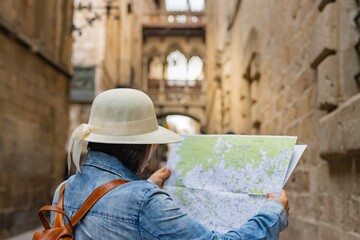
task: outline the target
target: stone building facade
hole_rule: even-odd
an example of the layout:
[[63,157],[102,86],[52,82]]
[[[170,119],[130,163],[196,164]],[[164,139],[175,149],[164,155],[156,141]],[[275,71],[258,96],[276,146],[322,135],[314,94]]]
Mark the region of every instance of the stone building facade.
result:
[[[149,11],[144,11],[142,18],[142,37],[143,41],[142,48],[142,60],[141,89],[149,94],[155,105],[158,117],[164,117],[174,114],[189,116],[198,122],[203,126],[206,124],[205,106],[206,102],[206,81],[204,78],[204,69],[206,69],[206,55],[205,34],[206,18],[203,11],[196,12],[186,11],[181,11],[175,12],[166,10],[164,2],[160,2],[159,8]],[[185,75],[190,73],[191,66],[196,61],[201,62],[201,73],[194,79]],[[175,76],[171,74],[172,62],[176,68],[183,68],[184,75],[179,71]]]
[[0,6],[0,133],[0,239],[40,225],[36,212],[40,206],[50,202],[54,188],[63,179],[66,160],[65,146],[68,124],[69,90],[71,74],[71,47],[72,1],[65,0],[55,1],[34,1],[2,0]]
[[[69,132],[82,123],[87,122],[90,111],[90,105],[95,95],[104,90],[119,87],[128,87],[142,90],[149,94],[155,104],[156,110],[160,123],[163,123],[166,116],[172,114],[180,114],[192,117],[205,126],[206,81],[203,79],[192,86],[188,85],[176,86],[176,80],[169,82],[166,72],[168,55],[172,52],[177,50],[183,54],[187,62],[193,57],[200,57],[206,64],[205,27],[206,22],[204,12],[168,12],[165,8],[165,1],[143,0],[122,0],[112,1],[111,5],[106,6],[105,1],[99,0],[91,0],[85,1],[75,0],[74,22],[76,30],[74,35],[73,56],[72,61],[75,71],[75,78],[77,74],[76,69],[85,69],[93,68],[95,73],[88,79],[82,79],[92,81],[92,97],[79,98],[72,94],[70,113],[70,123]],[[158,76],[153,77],[151,73],[152,69],[151,64],[155,59],[161,62]],[[154,172],[158,166],[158,161],[153,160],[149,167]],[[164,159],[163,149],[158,148],[159,159]],[[178,16],[183,17],[185,13],[187,17],[185,22],[182,18],[182,23],[177,22]],[[76,91],[77,81],[73,79],[72,90]],[[169,17],[174,18],[173,22],[168,22]],[[111,9],[107,12],[107,7]],[[85,88],[79,84],[80,88]]]
[[[135,74],[141,73],[141,66],[137,63],[141,61],[141,31],[140,18],[143,8],[138,6],[142,2],[127,0],[110,1],[108,6],[104,0],[90,0],[86,1],[78,0],[74,0],[74,13],[73,20],[75,28],[73,35],[74,39],[74,43],[72,47],[72,64],[74,68],[74,76],[71,87],[70,110],[70,121],[68,137],[75,128],[82,123],[87,123],[89,117],[91,104],[96,95],[105,90],[120,87],[139,88],[142,80],[136,81],[133,79],[140,79]],[[135,66],[137,66],[137,71],[135,71]]]
[[[154,99],[158,116],[176,113],[192,116],[200,122],[204,133],[213,134],[225,133],[275,135],[297,135],[299,143],[309,146],[285,188],[289,195],[291,211],[289,228],[281,235],[282,239],[337,239],[360,240],[360,127],[360,30],[359,0],[292,0],[288,1],[238,0],[207,0],[205,12],[167,12],[163,0],[128,0],[106,1],[98,0],[74,1],[74,27],[71,35],[73,1],[2,0],[0,6],[0,238],[20,232],[37,224],[36,212],[39,206],[50,201],[54,187],[63,178],[66,163],[65,146],[68,130],[72,131],[77,125],[88,120],[90,103],[98,92],[115,87],[131,87],[146,91]],[[176,87],[166,72],[169,53],[180,50],[188,62],[194,56],[200,56],[203,62],[204,81]],[[155,58],[158,63],[156,70],[150,70]],[[75,71],[75,77],[70,85],[72,65]],[[76,86],[82,86],[89,91],[81,92]],[[71,58],[73,36],[75,38],[72,61]]]
[[285,1],[233,0],[224,5],[222,1],[207,0],[208,23],[207,28],[207,66],[206,77],[208,86],[207,123],[207,133],[223,133],[230,131],[242,134],[298,135],[298,143],[309,144],[306,152],[286,186],[290,201],[290,226],[282,235],[282,239],[360,239],[360,136],[359,27],[358,1],[345,0],[327,1]]
[[[167,12],[165,8],[165,1],[141,0],[134,1],[126,0],[113,1],[110,12],[106,14],[106,6],[102,0],[81,1],[75,0],[75,6],[74,23],[80,27],[85,22],[94,19],[91,25],[83,29],[81,35],[75,35],[75,42],[73,48],[73,57],[72,62],[75,67],[95,67],[93,97],[84,101],[74,98],[71,109],[72,122],[78,123],[88,119],[75,119],[83,113],[88,113],[89,104],[95,95],[104,90],[116,87],[128,87],[140,89],[149,93],[150,97],[156,102],[157,113],[163,116],[174,113],[188,114],[205,124],[205,80],[199,85],[201,93],[192,94],[189,87],[186,91],[174,92],[170,94],[165,94],[169,90],[165,76],[167,57],[171,51],[179,50],[188,60],[194,56],[198,56],[205,61],[206,52],[205,45],[205,22],[203,13],[192,13],[196,16],[192,16],[187,12]],[[162,66],[162,75],[157,83],[149,78],[149,63],[155,58],[160,59]],[[195,17],[197,22],[192,24],[189,29],[189,21],[178,24],[175,19],[173,23],[168,23],[168,17],[174,18],[188,14],[187,18]],[[186,104],[177,104],[179,98],[189,103]],[[194,104],[193,98],[200,96],[201,100]],[[73,129],[77,123],[69,128]],[[158,85],[156,89],[153,84]],[[91,16],[99,16],[95,18]]]
[[[226,5],[217,0],[206,0],[206,49],[201,44],[201,38],[191,38],[184,36],[166,36],[158,33],[169,27],[163,25],[156,34],[145,35],[154,30],[146,27],[151,21],[164,15],[164,1],[136,1],[120,0],[116,1],[121,10],[118,24],[115,20],[105,26],[107,42],[105,46],[104,64],[108,69],[99,83],[104,84],[99,90],[120,86],[134,87],[148,92],[153,98],[159,115],[172,111],[181,112],[182,106],[168,111],[162,103],[172,103],[165,98],[158,101],[162,84],[164,93],[166,84],[152,82],[148,64],[153,55],[159,57],[161,63],[165,63],[167,54],[175,46],[189,57],[195,47],[204,58],[205,72],[206,107],[182,114],[197,116],[205,115],[201,120],[203,132],[211,134],[218,134],[231,132],[242,134],[297,135],[299,143],[309,145],[300,163],[285,188],[288,192],[291,206],[290,227],[282,235],[282,239],[360,239],[359,218],[360,194],[358,184],[360,183],[359,144],[359,95],[360,73],[359,57],[360,47],[358,2],[353,0],[278,1],[244,0],[228,0]],[[151,88],[159,85],[158,91],[154,93]]]

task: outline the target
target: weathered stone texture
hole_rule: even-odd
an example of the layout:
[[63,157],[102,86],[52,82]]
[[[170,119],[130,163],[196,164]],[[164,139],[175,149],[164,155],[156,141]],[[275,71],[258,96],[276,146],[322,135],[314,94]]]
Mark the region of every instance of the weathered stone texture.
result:
[[351,156],[358,155],[360,154],[360,145],[359,141],[360,129],[360,93],[344,104],[338,109],[332,113],[324,117],[320,121],[320,133],[319,137],[320,141],[320,152],[323,157],[327,159],[337,158],[341,156],[347,158]]
[[311,66],[315,68],[329,55],[334,54],[338,48],[338,6],[335,1],[334,3],[328,4],[322,12],[320,16],[316,21],[313,27],[313,30],[310,36],[309,55]]
[[338,60],[337,56],[328,56],[324,61],[320,63],[317,69],[317,78],[318,84],[317,88],[318,94],[317,101],[317,105],[321,110],[325,110],[329,112],[335,109],[338,105],[338,87],[339,89],[338,82]]
[[[70,71],[70,50],[69,41],[71,37],[67,27],[71,20],[71,1],[25,1],[12,1],[6,0],[0,2],[0,19],[1,29],[9,27],[7,31],[0,31],[0,177],[0,238],[12,235],[39,225],[37,211],[40,206],[50,202],[55,186],[64,178],[65,164],[65,143],[67,135],[68,117],[69,75],[63,71]],[[38,50],[49,59],[40,58]],[[62,70],[53,66],[56,65],[61,66]],[[30,48],[37,45],[38,49]]]
[[337,54],[339,57],[339,101],[343,102],[355,95],[359,92],[359,87],[353,79],[355,75],[359,73],[359,58],[354,50],[354,47],[359,39],[359,32],[356,27],[354,19],[357,13],[357,6],[355,1],[347,0],[338,1],[339,7],[339,26],[341,26],[339,29],[339,44]]
[[[360,69],[354,46],[358,40],[358,33],[353,21],[357,7],[355,1],[346,0],[332,1],[278,1],[242,0],[239,10],[223,7],[225,12],[210,20],[207,36],[214,42],[218,42],[220,38],[232,38],[228,47],[208,44],[208,56],[217,56],[212,53],[219,49],[223,51],[232,51],[231,61],[238,64],[233,66],[239,72],[230,74],[228,81],[233,83],[231,91],[238,95],[235,102],[231,102],[231,110],[239,116],[233,120],[234,129],[243,134],[254,133],[246,122],[251,120],[244,109],[252,109],[248,100],[250,92],[245,77],[249,64],[249,56],[255,52],[259,58],[260,83],[256,101],[261,111],[260,119],[261,125],[260,134],[287,135],[297,135],[299,143],[309,145],[293,174],[285,187],[290,198],[290,224],[288,229],[281,234],[281,239],[343,239],[360,240],[359,227],[359,189],[360,179],[359,175],[360,135],[360,94],[353,77]],[[228,36],[216,37],[230,21],[226,16],[233,16],[237,10],[238,14]],[[215,0],[207,1],[209,13],[214,15],[220,3]],[[214,69],[207,69],[209,75],[208,86],[212,86]],[[207,129],[213,129],[220,124],[212,118]],[[220,113],[212,112],[214,117]]]
[[[36,209],[41,205],[49,202],[54,186],[62,179],[65,167],[65,157],[64,146],[66,138],[68,104],[61,99],[68,97],[69,80],[65,76],[54,77],[57,73],[51,68],[19,46],[11,46],[13,42],[0,35],[2,46],[11,48],[15,52],[14,56],[9,56],[0,52],[1,58],[10,59],[20,57],[32,62],[34,71],[27,71],[26,77],[21,76],[18,66],[3,64],[0,69],[7,74],[0,75],[0,94],[1,104],[0,113],[1,145],[0,157],[1,161],[2,190],[4,194],[0,194],[0,210],[4,223],[1,228],[0,236],[16,233],[38,224]],[[41,71],[46,69],[50,75],[41,77]]]

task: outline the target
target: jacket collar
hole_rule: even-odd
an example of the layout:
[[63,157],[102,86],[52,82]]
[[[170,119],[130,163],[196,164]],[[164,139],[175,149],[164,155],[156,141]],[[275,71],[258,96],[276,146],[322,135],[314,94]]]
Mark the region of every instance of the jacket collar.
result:
[[120,178],[125,179],[130,181],[135,180],[139,180],[140,178],[132,171],[123,165],[123,163],[116,158],[105,153],[101,152],[93,151],[89,151],[86,155],[82,165],[87,166],[93,166],[99,169],[110,172],[114,174],[119,176]]

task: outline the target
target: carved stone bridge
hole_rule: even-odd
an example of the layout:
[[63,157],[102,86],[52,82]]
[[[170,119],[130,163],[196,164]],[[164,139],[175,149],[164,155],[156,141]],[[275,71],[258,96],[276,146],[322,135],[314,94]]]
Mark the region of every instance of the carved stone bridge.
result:
[[151,99],[153,100],[158,118],[164,117],[168,115],[174,115],[172,114],[189,116],[200,123],[203,128],[206,123],[206,115],[205,111],[206,101],[206,96],[204,88],[204,80],[198,81],[166,81],[164,80],[159,82],[159,80],[149,80],[149,84],[147,92]]

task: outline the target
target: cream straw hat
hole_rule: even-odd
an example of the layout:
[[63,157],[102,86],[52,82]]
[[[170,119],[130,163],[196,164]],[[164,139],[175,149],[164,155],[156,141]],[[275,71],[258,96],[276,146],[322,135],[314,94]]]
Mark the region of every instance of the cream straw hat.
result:
[[75,129],[71,136],[68,147],[68,166],[70,169],[71,161],[71,156],[77,170],[80,170],[80,157],[84,140],[90,142],[120,144],[159,144],[180,142],[182,139],[179,135],[158,125],[153,103],[147,95],[139,90],[121,88],[123,89],[114,89],[102,92],[95,98],[91,108],[90,116],[88,124],[82,124]]

